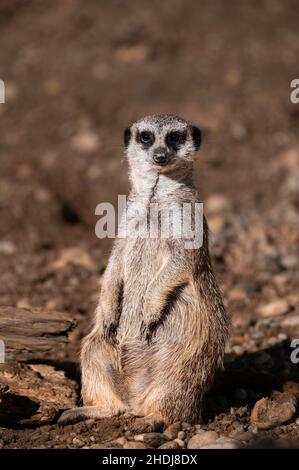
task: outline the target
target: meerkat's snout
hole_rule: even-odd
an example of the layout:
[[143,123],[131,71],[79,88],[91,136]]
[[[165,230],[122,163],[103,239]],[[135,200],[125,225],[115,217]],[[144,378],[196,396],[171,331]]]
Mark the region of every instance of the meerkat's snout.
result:
[[153,153],[153,159],[154,163],[162,166],[166,165],[169,162],[170,158],[170,154],[167,149],[166,147],[159,147],[155,149]]

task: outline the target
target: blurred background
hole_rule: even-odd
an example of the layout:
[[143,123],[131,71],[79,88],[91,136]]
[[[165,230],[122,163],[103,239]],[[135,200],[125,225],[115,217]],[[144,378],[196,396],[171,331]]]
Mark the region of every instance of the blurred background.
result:
[[290,82],[299,76],[299,6],[296,0],[231,1],[183,0],[146,1],[60,0],[0,0],[0,77],[6,84],[6,103],[0,105],[0,265],[1,271],[0,304],[21,307],[31,306],[69,312],[79,321],[66,354],[76,363],[80,339],[87,329],[95,306],[111,242],[96,239],[94,229],[97,218],[93,213],[97,204],[104,201],[116,202],[117,196],[128,192],[127,168],[123,150],[122,133],[125,127],[142,116],[155,113],[174,113],[192,121],[203,129],[203,144],[198,156],[197,177],[211,231],[211,246],[214,264],[233,321],[232,338],[227,350],[228,356],[244,358],[246,367],[297,376],[299,370],[289,360],[289,338],[299,336],[298,250],[299,231],[299,106],[290,102]]

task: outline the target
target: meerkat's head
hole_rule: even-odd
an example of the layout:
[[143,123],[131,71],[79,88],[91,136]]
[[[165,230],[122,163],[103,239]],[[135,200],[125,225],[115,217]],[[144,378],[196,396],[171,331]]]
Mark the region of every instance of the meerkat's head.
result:
[[134,168],[138,168],[141,172],[148,170],[154,171],[157,173],[168,173],[175,169],[186,168],[193,162],[195,153],[199,149],[201,142],[201,133],[200,129],[181,118],[170,115],[156,115],[143,118],[134,123],[131,127],[125,129],[124,134],[124,142],[130,166]]

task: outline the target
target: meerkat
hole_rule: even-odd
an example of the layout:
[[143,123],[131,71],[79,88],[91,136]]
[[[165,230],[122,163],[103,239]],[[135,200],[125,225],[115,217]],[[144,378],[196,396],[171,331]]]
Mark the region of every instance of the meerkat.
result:
[[195,155],[201,144],[201,130],[178,116],[156,115],[140,119],[124,131],[124,142],[129,165],[130,180],[132,186],[128,204],[127,224],[128,230],[126,237],[116,239],[102,282],[101,292],[92,330],[83,341],[81,357],[83,407],[65,411],[58,421],[63,424],[89,418],[103,418],[126,413],[167,424],[179,421],[195,423],[200,421],[204,394],[210,386],[216,370],[222,366],[224,351],[229,329],[229,317],[224,307],[221,294],[214,276],[209,255],[207,222],[203,217],[203,234],[202,245],[198,248],[186,248],[184,238],[168,237],[139,237],[130,235],[135,222],[134,207],[142,205],[147,211],[152,203],[157,203],[160,211],[172,204],[201,202],[194,181],[194,169]]

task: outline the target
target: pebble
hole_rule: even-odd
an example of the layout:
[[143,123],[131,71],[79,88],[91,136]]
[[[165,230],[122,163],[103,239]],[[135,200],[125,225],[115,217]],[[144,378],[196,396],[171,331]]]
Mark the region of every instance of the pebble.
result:
[[290,308],[289,302],[285,299],[277,299],[266,304],[262,305],[259,306],[256,311],[258,315],[268,318],[269,317],[273,317],[282,315],[288,312]]
[[182,440],[177,438],[173,441],[176,442],[179,446],[181,448],[185,448],[185,442]]
[[123,446],[124,445],[125,445],[127,441],[125,437],[120,437],[118,438],[114,441],[112,441]]
[[215,443],[201,447],[201,449],[238,449],[244,446],[238,440],[225,437],[222,437],[218,439]]
[[257,434],[258,432],[258,430],[257,426],[253,425],[249,425],[248,427],[248,431],[252,433],[253,434]]
[[214,431],[205,431],[205,432],[198,434],[193,435],[188,443],[188,449],[197,449],[214,443],[218,437],[218,434]]
[[94,449],[105,449],[110,448],[103,444],[94,444],[88,447],[82,447],[85,449],[89,449],[87,448]]
[[159,449],[176,449],[180,448],[180,446],[177,441],[172,440],[174,441],[170,441],[165,443],[160,446],[159,445]]
[[231,201],[225,196],[221,194],[211,194],[206,200],[205,205],[205,209],[208,215],[208,216],[215,215],[221,213],[227,212],[231,210]]
[[84,444],[85,443],[76,437],[74,437],[72,441],[73,445],[75,445],[77,447],[82,447]]
[[244,348],[238,345],[234,345],[232,348],[232,351],[238,356],[239,356],[243,355],[244,351]]
[[133,436],[135,441],[143,442],[147,445],[155,448],[160,446],[169,440],[164,434],[155,432],[151,432],[153,433],[146,433]]
[[240,432],[239,431],[231,433],[230,437],[231,437],[237,440],[241,441],[246,442],[252,439],[253,437],[253,433],[249,432],[250,431],[246,431]]
[[178,439],[184,440],[186,437],[186,433],[183,431],[178,432],[178,436],[177,434]]
[[147,447],[143,442],[133,441],[128,441],[124,443],[123,448],[126,449],[146,449]]
[[88,129],[81,129],[73,138],[71,143],[73,148],[79,151],[84,153],[88,153],[96,150],[99,146],[99,139],[98,135],[94,132]]
[[147,60],[151,52],[150,48],[145,44],[135,44],[137,45],[122,46],[117,49],[115,53],[115,58],[120,62],[127,65],[141,63]]
[[263,398],[257,401],[255,404],[251,414],[251,423],[255,425],[259,429],[270,429],[274,427],[287,422],[292,419],[296,412],[296,405],[297,401],[295,397],[288,393],[284,393],[278,392],[271,398]]
[[16,247],[11,241],[7,240],[0,240],[0,252],[1,254],[10,255],[14,254],[16,251]]
[[175,439],[178,435],[178,434],[181,429],[181,424],[178,422],[172,424],[165,429],[164,434],[167,438],[171,440]]
[[281,325],[282,327],[289,328],[295,327],[299,326],[299,317],[298,313],[294,314],[288,315],[282,320]]

